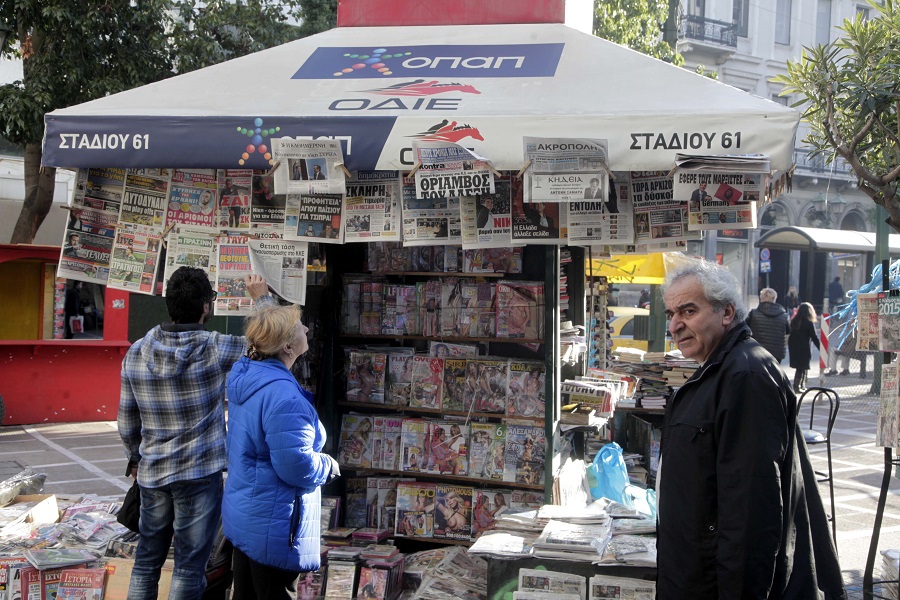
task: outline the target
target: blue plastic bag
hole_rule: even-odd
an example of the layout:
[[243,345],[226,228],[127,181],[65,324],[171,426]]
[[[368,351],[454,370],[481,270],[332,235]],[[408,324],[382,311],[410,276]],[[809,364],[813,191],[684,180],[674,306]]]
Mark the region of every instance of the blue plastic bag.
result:
[[596,500],[604,497],[617,502],[631,506],[632,504],[630,496],[625,494],[626,486],[630,483],[624,461],[622,448],[616,442],[611,442],[602,447],[595,457],[593,462],[587,468],[587,477],[592,497]]

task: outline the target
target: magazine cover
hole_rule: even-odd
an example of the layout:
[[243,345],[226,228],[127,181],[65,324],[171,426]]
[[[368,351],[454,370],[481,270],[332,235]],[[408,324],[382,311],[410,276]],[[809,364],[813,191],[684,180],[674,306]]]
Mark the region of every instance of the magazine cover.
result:
[[373,443],[372,468],[385,468],[382,463],[383,462],[384,440],[385,423],[386,415],[373,415],[373,421],[374,425],[373,432]]
[[475,344],[458,344],[439,341],[428,341],[428,355],[444,358],[458,358],[473,357],[478,355],[478,346]]
[[497,329],[496,333],[498,337],[507,338],[540,339],[543,335],[544,312],[543,285],[539,283],[529,282],[503,282],[497,284]]
[[472,487],[438,483],[435,487],[436,495],[434,517],[434,530],[433,534],[435,538],[467,540],[472,537],[472,507],[474,491]]
[[465,411],[466,409],[464,398],[465,392],[466,358],[444,358],[444,376],[442,409],[446,411]]
[[423,419],[403,419],[401,427],[401,470],[411,472],[424,471],[427,466],[428,458],[428,442],[426,438],[428,421]]
[[493,528],[497,519],[509,509],[511,504],[511,494],[509,490],[491,489],[475,489],[474,506],[472,524],[472,531],[473,537],[479,533]]
[[439,334],[442,336],[452,336],[459,335],[458,323],[463,300],[462,296],[463,284],[461,280],[454,278],[448,278],[441,284],[441,296],[440,329]]
[[[396,520],[397,486],[400,479],[391,477],[384,477],[382,478],[377,478],[378,484],[377,492],[378,494],[378,512],[375,526],[379,529],[386,529],[394,532]],[[413,481],[411,480],[401,480],[404,481]]]
[[354,598],[355,596],[358,571],[358,565],[354,562],[329,560],[327,569],[326,596],[342,598]]
[[348,402],[373,403],[382,404],[386,401],[384,396],[385,372],[387,357],[384,353],[353,351],[350,355],[350,366],[347,381],[347,392],[346,397]]
[[378,505],[378,477],[367,477],[366,504],[366,523],[365,527],[370,528],[376,527],[379,512]]
[[340,464],[353,467],[372,467],[374,421],[371,416],[347,414],[343,416],[339,454],[339,460]]
[[502,423],[471,423],[470,428],[469,475],[474,478],[503,481],[506,425]]
[[545,450],[545,432],[543,426],[508,425],[507,429],[506,446],[504,466],[504,481],[533,485],[540,485],[543,481]]
[[510,512],[517,512],[540,509],[544,502],[544,494],[540,492],[521,490],[513,490],[510,494]]
[[408,406],[411,390],[414,349],[410,348],[408,353],[392,352],[388,357],[387,393],[386,404],[404,406]]
[[432,537],[434,516],[435,484],[422,482],[398,482],[397,489],[396,520],[395,535],[401,536]]
[[88,569],[66,569],[62,570],[59,582],[58,591],[56,596],[57,600],[99,600],[103,597],[105,576],[105,567]]
[[358,598],[385,600],[386,596],[387,578],[387,571],[383,569],[375,569],[371,567],[362,567],[360,571],[360,576],[358,586]]
[[441,409],[443,381],[443,359],[437,357],[415,356],[413,360],[412,383],[411,389],[410,406],[424,408]]
[[345,485],[345,500],[346,504],[345,509],[344,526],[351,528],[358,528],[366,526],[367,514],[367,477],[351,477],[346,480]]
[[464,396],[465,410],[469,410],[470,405],[476,412],[497,413],[503,414],[506,410],[508,379],[508,359],[479,358],[467,360]]
[[402,424],[403,420],[401,416],[386,416],[385,418],[382,464],[381,468],[394,471],[401,471]]
[[468,471],[468,438],[469,426],[462,422],[454,421],[426,421],[426,436],[425,440],[428,457],[427,465],[424,471],[441,474],[466,475]]
[[324,573],[328,568],[322,568],[318,570],[302,573],[297,583],[297,600],[314,600],[322,596],[324,591]]
[[545,367],[542,363],[534,362],[524,362],[511,360],[509,369],[508,400],[506,414],[510,416],[521,417],[543,417],[545,413]]

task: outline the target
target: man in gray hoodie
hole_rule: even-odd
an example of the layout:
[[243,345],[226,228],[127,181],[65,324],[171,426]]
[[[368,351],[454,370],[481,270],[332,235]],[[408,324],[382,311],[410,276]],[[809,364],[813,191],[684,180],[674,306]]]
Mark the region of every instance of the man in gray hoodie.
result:
[[758,307],[750,311],[746,322],[750,328],[752,337],[780,362],[786,357],[786,335],[790,334],[789,318],[785,309],[780,305],[776,303],[777,297],[777,292],[771,288],[763,288],[759,293],[760,301]]

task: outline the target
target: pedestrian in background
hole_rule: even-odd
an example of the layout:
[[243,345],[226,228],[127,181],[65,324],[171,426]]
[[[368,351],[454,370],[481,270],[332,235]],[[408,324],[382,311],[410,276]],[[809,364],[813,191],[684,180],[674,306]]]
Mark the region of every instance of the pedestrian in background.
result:
[[817,316],[814,308],[808,301],[800,304],[797,313],[791,321],[788,345],[790,353],[790,367],[795,369],[794,382],[794,392],[798,394],[806,389],[807,374],[810,367],[811,353],[810,342],[818,349],[820,345],[816,331]]
[[[224,469],[226,465],[225,387],[226,375],[245,350],[245,338],[206,330],[204,325],[212,316],[215,296],[206,271],[185,266],[175,270],[166,287],[166,304],[171,321],[156,326],[130,347],[122,363],[118,429],[129,459],[129,467],[140,488],[139,538],[128,593],[129,600],[157,600],[161,569],[174,542],[174,566],[170,597],[182,600],[200,600],[206,588],[206,568],[220,521]],[[259,303],[274,303],[264,279],[256,274],[244,277],[248,294]]]
[[790,332],[789,319],[787,312],[781,305],[776,304],[777,292],[771,288],[763,288],[759,293],[759,304],[757,308],[751,310],[747,319],[747,323],[751,330],[752,337],[764,347],[780,363],[786,356],[786,339]]
[[784,300],[784,305],[789,317],[792,317],[795,311],[799,306],[800,302],[796,287],[790,286]]

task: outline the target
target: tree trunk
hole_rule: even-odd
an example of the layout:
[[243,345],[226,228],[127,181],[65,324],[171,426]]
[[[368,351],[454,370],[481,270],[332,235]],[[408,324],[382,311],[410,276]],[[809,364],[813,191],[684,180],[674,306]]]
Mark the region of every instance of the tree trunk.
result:
[[42,148],[40,143],[30,143],[25,146],[24,172],[25,186],[25,200],[11,237],[10,244],[32,244],[38,230],[52,206],[54,194],[56,168],[41,168]]

